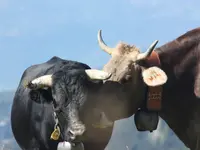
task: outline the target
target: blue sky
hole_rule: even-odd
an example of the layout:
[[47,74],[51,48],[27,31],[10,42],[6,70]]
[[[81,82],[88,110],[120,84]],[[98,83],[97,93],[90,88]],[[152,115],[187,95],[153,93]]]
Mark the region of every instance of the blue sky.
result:
[[28,0],[0,0],[0,69],[0,89],[12,89],[16,88],[24,70],[31,65],[44,62],[53,56],[58,56],[62,58],[80,61],[86,63],[92,67],[100,67],[108,61],[109,57],[106,53],[99,49],[97,42],[97,31],[102,28],[102,33],[105,40],[109,46],[113,46],[119,41],[124,41],[128,43],[137,45],[138,47],[145,48],[155,40],[159,40],[158,46],[172,40],[183,33],[200,25],[200,0],[192,0],[188,1],[184,0],[128,0],[83,0],[36,0],[32,1]]

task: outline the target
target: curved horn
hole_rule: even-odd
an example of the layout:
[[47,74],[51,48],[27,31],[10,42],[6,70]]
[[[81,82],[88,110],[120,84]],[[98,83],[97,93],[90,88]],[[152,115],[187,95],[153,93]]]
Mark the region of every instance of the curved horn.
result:
[[47,87],[51,87],[52,85],[52,75],[45,75],[40,77],[39,77],[35,79],[28,83],[27,87],[31,89],[38,89]]
[[112,75],[108,73],[100,70],[92,69],[86,69],[85,72],[88,76],[89,77],[92,79],[101,80],[105,80],[107,79]]
[[157,40],[153,42],[147,50],[146,52],[142,53],[137,56],[137,62],[139,60],[143,60],[149,57],[154,49],[158,42],[158,40]]
[[99,43],[100,48],[106,52],[111,55],[113,50],[115,49],[113,48],[111,48],[106,45],[102,38],[101,34],[101,30],[98,31],[98,37],[97,35],[98,41],[98,45]]

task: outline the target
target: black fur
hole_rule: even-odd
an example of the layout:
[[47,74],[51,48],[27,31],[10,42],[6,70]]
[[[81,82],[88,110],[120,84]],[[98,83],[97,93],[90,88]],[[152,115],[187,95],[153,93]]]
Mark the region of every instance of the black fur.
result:
[[[64,114],[59,119],[61,125],[62,133],[64,134],[63,139],[68,139],[67,135],[65,135],[64,131],[68,126],[69,116],[69,112],[75,107],[79,109],[84,102],[86,98],[84,97],[87,92],[87,87],[91,82],[84,71],[86,69],[90,69],[90,67],[85,64],[73,61],[64,60],[57,57],[54,57],[45,63],[32,66],[26,69],[22,76],[20,83],[15,95],[12,107],[11,120],[12,128],[14,136],[21,148],[27,150],[32,149],[45,150],[56,149],[57,145],[57,141],[50,140],[50,135],[53,129],[55,123],[53,117],[53,111],[54,111],[52,103],[54,99],[56,103],[56,109],[60,109]],[[24,87],[24,83],[46,74],[53,74],[53,79],[54,81],[52,89],[44,90],[42,89],[34,91]],[[69,105],[70,100],[71,104]]]
[[[124,92],[123,86],[118,83],[109,82],[105,84],[101,81],[91,80],[86,74],[84,70],[91,68],[85,64],[73,61],[64,60],[57,57],[54,57],[47,62],[40,64],[34,65],[26,69],[23,74],[14,98],[11,115],[11,124],[13,133],[16,140],[20,147],[24,150],[56,150],[58,142],[70,139],[69,129],[76,131],[83,128],[83,123],[85,124],[86,130],[83,137],[77,137],[77,140],[81,139],[86,150],[103,150],[110,140],[112,133],[113,125],[104,129],[94,128],[91,124],[98,122],[101,117],[100,113],[94,113],[94,110],[99,110],[104,111],[109,119],[113,121],[122,118],[132,116],[132,107],[129,105],[132,103],[132,99]],[[53,74],[53,86],[47,90],[41,89],[34,91],[24,87],[24,83],[31,81],[36,78],[48,74]],[[54,111],[57,112],[61,129],[61,138],[57,141],[50,140],[50,136],[54,129],[55,121],[53,115]]]

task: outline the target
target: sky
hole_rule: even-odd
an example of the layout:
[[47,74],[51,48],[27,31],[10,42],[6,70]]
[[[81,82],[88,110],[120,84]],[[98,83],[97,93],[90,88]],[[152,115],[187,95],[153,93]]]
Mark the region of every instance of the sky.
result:
[[28,0],[0,0],[0,83],[0,89],[14,89],[17,87],[22,74],[26,68],[32,65],[45,62],[52,57],[57,56],[66,59],[79,61],[87,64],[93,68],[97,68],[102,67],[111,57],[100,49],[97,42],[97,32],[101,28],[104,40],[109,46],[113,47],[120,41],[135,45],[139,47],[144,51],[154,40],[159,40],[158,46],[163,44],[200,25],[200,0],[192,0],[188,1],[184,0],[127,0],[70,0],[36,0],[32,1]]

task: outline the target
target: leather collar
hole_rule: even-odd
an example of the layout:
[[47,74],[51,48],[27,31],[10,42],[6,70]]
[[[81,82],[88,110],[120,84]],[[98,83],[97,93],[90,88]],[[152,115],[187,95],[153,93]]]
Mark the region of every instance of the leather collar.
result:
[[[148,110],[157,111],[161,110],[162,106],[162,95],[163,87],[162,85],[160,86],[152,87],[148,86],[147,89],[147,101],[146,106]],[[161,64],[158,53],[154,51],[153,51],[146,61],[145,61],[149,68],[150,67],[157,66],[157,67],[161,67]]]

